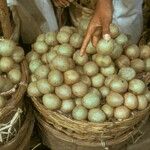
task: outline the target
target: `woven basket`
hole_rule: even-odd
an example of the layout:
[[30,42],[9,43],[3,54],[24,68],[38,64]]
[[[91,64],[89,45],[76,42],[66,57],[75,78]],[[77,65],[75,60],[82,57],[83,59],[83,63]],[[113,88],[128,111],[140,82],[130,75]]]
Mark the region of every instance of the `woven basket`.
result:
[[[145,110],[136,112],[136,111],[132,113],[131,117],[122,121],[117,121],[112,119],[112,120],[107,122],[101,123],[94,123],[86,121],[78,121],[74,120],[67,116],[66,116],[60,112],[57,112],[51,111],[45,108],[40,99],[33,97],[32,98],[33,103],[36,108],[36,109],[39,114],[47,124],[54,126],[55,129],[73,138],[84,141],[93,143],[96,142],[101,143],[101,146],[105,145],[107,147],[121,143],[125,141],[132,136],[137,127],[135,126],[138,124],[148,116],[150,112],[150,104]],[[141,76],[147,78],[150,76]],[[144,79],[145,81],[148,79]]]
[[27,114],[25,116],[24,123],[23,121],[22,125],[17,134],[14,138],[4,145],[0,146],[0,150],[29,150],[30,146],[30,140],[32,133],[34,125],[34,118],[33,114],[32,109],[30,106],[27,110]]
[[11,90],[7,93],[8,92],[2,93],[0,93],[0,95],[6,95],[4,96],[8,95],[12,97],[8,100],[8,101],[4,108],[0,109],[0,123],[5,121],[8,118],[15,113],[18,108],[18,107],[22,107],[22,100],[26,90],[28,82],[28,69],[27,64],[25,59],[21,64],[21,68],[22,76],[21,80],[17,88],[13,90]]
[[[11,90],[1,93],[0,94],[1,95],[7,97],[7,102],[5,106],[5,107],[0,109],[0,150],[27,150],[27,149],[26,145],[30,146],[29,145],[30,138],[32,131],[34,121],[33,120],[31,109],[27,110],[26,109],[24,102],[24,95],[26,91],[28,82],[28,66],[25,59],[20,64],[22,76],[19,84],[14,86]],[[19,40],[20,30],[20,20],[15,6],[10,7],[9,11],[5,0],[2,1],[0,1],[0,22],[2,26],[2,34],[5,38],[10,39],[16,42],[20,41]],[[26,111],[28,111],[28,115],[24,118],[24,113],[25,115]]]
[[[58,131],[56,128],[44,121],[42,117],[40,117],[38,113],[35,113],[36,118],[38,121],[38,125],[40,132],[40,134],[42,138],[43,144],[53,150],[98,150],[107,149],[106,145],[103,145],[106,143],[102,143],[97,141],[92,142],[80,140],[67,135],[62,132]],[[141,130],[146,121],[147,121],[148,117],[146,117],[144,121],[137,125],[136,129],[130,131],[130,133],[127,133],[117,139],[112,140],[110,144],[112,145],[109,148],[112,150],[117,150],[121,149],[122,150],[126,149],[127,141],[131,140],[136,139],[135,135],[142,131]]]
[[84,7],[76,2],[75,0],[70,6],[69,8],[69,12],[71,19],[72,24],[76,27],[78,27],[80,22],[81,18],[88,18],[95,12],[93,10],[88,8]]
[[112,139],[117,138],[126,133],[126,132],[130,132],[134,127],[137,124],[147,116],[148,113],[149,115],[150,106],[148,107],[144,110],[137,113],[136,111],[129,119],[128,119],[121,121],[115,121],[100,123],[94,123],[83,121],[76,121],[58,112],[51,111],[47,109],[40,103],[40,99],[34,98],[32,98],[33,103],[37,110],[47,123],[52,124],[56,129],[61,131],[68,135],[82,140],[93,141],[100,141],[98,142],[104,141],[106,142],[105,144],[109,146],[109,145],[113,144],[111,142],[107,142],[109,140],[111,141]]
[[[0,94],[8,97],[10,99],[8,99],[6,104],[5,107],[0,109],[0,125],[3,125],[3,127],[0,126],[0,133],[3,132],[7,132],[7,135],[10,129],[8,127],[7,131],[3,131],[2,129],[5,125],[6,129],[10,124],[10,123],[13,119],[14,116],[17,115],[18,120],[13,122],[15,123],[12,123],[12,128],[15,129],[15,133],[14,133],[11,135],[9,134],[10,135],[8,139],[6,141],[5,137],[2,137],[2,144],[8,145],[6,144],[15,137],[18,133],[20,129],[21,122],[25,120],[24,119],[23,114],[27,112],[26,111],[24,101],[24,95],[26,91],[28,80],[28,72],[26,60],[25,60],[21,63],[21,67],[22,77],[20,83],[14,88],[9,91],[4,93],[0,93]],[[20,113],[17,111],[20,110]]]

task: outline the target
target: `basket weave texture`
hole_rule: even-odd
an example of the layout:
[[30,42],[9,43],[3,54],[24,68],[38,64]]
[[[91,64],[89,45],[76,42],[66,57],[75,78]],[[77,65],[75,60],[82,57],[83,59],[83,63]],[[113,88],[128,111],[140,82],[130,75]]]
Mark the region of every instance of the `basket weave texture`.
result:
[[[103,143],[95,141],[92,142],[78,139],[71,137],[60,131],[59,131],[53,126],[44,121],[43,117],[39,116],[39,114],[37,113],[35,113],[36,118],[38,121],[38,125],[40,134],[42,138],[43,143],[48,147],[53,150],[101,150],[108,149],[108,146],[104,145],[106,143]],[[141,131],[143,126],[147,120],[147,118],[144,119],[146,120],[142,122],[135,128],[137,129],[133,130],[129,133],[127,134],[130,134],[130,137],[126,135],[124,135],[118,139],[114,139],[115,143],[110,146],[109,145],[109,149],[114,150],[125,150],[127,145],[127,141],[129,144],[129,140],[133,140],[131,141],[135,143],[137,134],[140,133],[141,135]]]
[[[28,66],[26,60],[23,60],[20,64],[22,76],[19,84],[14,86],[11,90],[1,93],[0,94],[2,96],[8,97],[7,98],[7,102],[5,106],[5,107],[0,109],[0,150],[28,150],[29,148],[30,139],[32,132],[34,124],[34,119],[33,114],[31,108],[27,109],[26,108],[24,102],[24,96],[27,88],[28,82]],[[9,12],[6,4],[6,0],[2,0],[0,3],[0,11],[1,15],[0,20],[2,27],[2,35],[6,38],[14,41],[18,43],[20,35],[20,20],[15,6],[10,7]],[[8,13],[11,12],[11,15]]]
[[7,103],[5,107],[1,109],[0,110],[0,123],[5,121],[7,118],[8,117],[13,114],[15,113],[19,106],[22,106],[22,100],[27,88],[28,80],[28,69],[27,64],[25,59],[21,64],[21,68],[22,76],[21,80],[17,88],[11,92],[11,90],[8,94],[6,91],[6,94],[2,93],[0,93],[1,94],[6,96],[7,94],[7,96],[10,95],[10,98]]
[[[94,145],[98,143],[102,146],[110,146],[115,145],[121,143],[125,141],[134,135],[137,131],[137,127],[148,115],[149,117],[150,109],[150,104],[145,110],[141,111],[137,111],[133,112],[130,118],[120,121],[113,119],[107,122],[101,123],[94,123],[86,121],[77,121],[67,116],[66,116],[60,112],[51,111],[45,108],[40,99],[33,97],[32,96],[32,100],[35,107],[39,115],[42,116],[43,120],[50,125],[51,125],[57,130],[73,138],[84,141],[93,143]],[[146,78],[142,80],[148,81],[146,79],[150,77],[148,76],[143,76],[145,75],[141,76]]]
[[23,123],[16,136],[7,143],[5,145],[1,145],[0,148],[0,150],[29,150],[30,146],[30,140],[32,133],[34,125],[34,118],[33,114],[32,109],[30,106],[27,110],[27,112],[25,116],[25,119]]
[[35,106],[37,110],[47,123],[51,124],[52,125],[58,130],[72,137],[82,140],[90,141],[105,142],[105,145],[111,145],[115,144],[115,139],[117,139],[121,142],[125,140],[119,137],[127,133],[127,135],[125,136],[129,137],[132,135],[128,134],[137,127],[134,127],[139,123],[149,114],[150,106],[146,109],[137,113],[136,111],[129,119],[128,119],[121,121],[115,121],[100,123],[94,123],[83,121],[76,121],[71,119],[64,115],[57,112],[54,112],[47,109],[41,104],[39,99],[35,98],[32,98],[34,105]]
[[[47,141],[46,145],[52,146],[52,150],[87,150],[92,148],[92,150],[98,150],[100,146],[105,148],[115,146],[121,143],[127,142],[127,140],[131,138],[139,132],[139,128],[144,124],[146,119],[150,113],[150,104],[146,109],[142,111],[134,111],[130,117],[130,118],[120,121],[113,119],[103,123],[94,123],[86,121],[78,121],[74,120],[70,117],[65,115],[59,111],[56,112],[46,109],[41,102],[41,99],[39,98],[32,97],[32,102],[36,109],[37,118],[39,123],[40,130],[42,135],[43,141]],[[72,22],[74,26],[78,26],[81,18],[84,17],[88,17],[92,15],[93,11],[94,10],[83,7],[76,2],[73,2],[69,9]],[[148,84],[150,83],[150,73],[142,73],[137,76]]]

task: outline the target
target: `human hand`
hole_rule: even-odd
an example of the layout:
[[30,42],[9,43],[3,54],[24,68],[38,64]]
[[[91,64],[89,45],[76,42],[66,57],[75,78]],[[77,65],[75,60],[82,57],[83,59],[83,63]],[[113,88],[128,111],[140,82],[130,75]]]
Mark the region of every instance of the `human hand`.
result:
[[53,0],[54,5],[57,7],[65,7],[69,6],[70,2],[72,2],[72,0]]
[[92,41],[94,47],[95,46],[96,46],[101,36],[106,39],[110,39],[110,34],[109,36],[110,31],[109,30],[109,26],[112,21],[112,0],[98,0],[95,12],[88,26],[88,27],[83,43],[80,52],[81,57],[83,55],[84,55],[87,46],[90,40]]

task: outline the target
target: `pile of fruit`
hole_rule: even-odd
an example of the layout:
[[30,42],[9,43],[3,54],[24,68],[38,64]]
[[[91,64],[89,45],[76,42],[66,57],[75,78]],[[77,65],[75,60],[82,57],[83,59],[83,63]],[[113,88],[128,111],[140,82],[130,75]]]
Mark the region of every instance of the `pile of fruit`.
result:
[[21,72],[20,63],[24,58],[24,50],[20,47],[15,44],[12,40],[0,39],[0,109],[4,107],[5,106],[7,97],[3,96],[4,95],[6,94],[4,93],[9,91],[20,82],[21,78]]
[[118,27],[113,24],[110,25],[111,39],[108,40],[104,39],[100,40],[95,48],[90,41],[85,53],[82,57],[80,54],[80,50],[84,37],[83,32],[73,27],[64,26],[57,32],[51,32],[39,35],[36,41],[32,46],[32,50],[27,54],[26,58],[29,64],[29,68],[31,73],[31,80],[27,90],[30,97],[37,97],[41,99],[41,102],[47,109],[61,113],[76,120],[86,120],[99,123],[110,119],[121,120],[129,118],[132,113],[146,109],[150,100],[150,92],[143,81],[135,77],[138,72],[150,71],[150,48],[147,44],[140,47],[133,44],[129,45],[127,36],[119,31]]

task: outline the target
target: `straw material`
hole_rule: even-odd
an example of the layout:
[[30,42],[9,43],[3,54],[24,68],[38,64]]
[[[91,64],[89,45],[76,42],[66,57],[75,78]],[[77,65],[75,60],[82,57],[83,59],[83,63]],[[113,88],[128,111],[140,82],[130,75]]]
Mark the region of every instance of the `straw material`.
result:
[[[134,111],[130,117],[130,118],[120,121],[113,119],[103,123],[94,123],[86,121],[78,121],[74,120],[70,117],[65,115],[59,111],[56,112],[46,109],[43,105],[40,98],[32,97],[32,101],[36,109],[37,117],[39,125],[43,140],[47,146],[52,147],[52,150],[90,150],[92,147],[92,150],[99,150],[103,146],[106,150],[108,146],[109,147],[115,146],[118,144],[126,142],[130,138],[134,141],[134,135],[140,132],[139,128],[144,124],[146,119],[150,113],[150,104],[146,109],[142,111]],[[81,17],[90,17],[93,12],[92,10],[81,6],[75,2],[70,6],[70,11],[71,19],[74,25],[77,27]],[[138,77],[142,79],[148,84],[149,82],[149,73],[142,73],[143,74]]]
[[[24,121],[23,115],[26,111],[24,109],[24,105],[23,101],[25,92],[27,88],[28,80],[28,66],[26,62],[26,60],[23,60],[21,64],[20,63],[22,75],[21,80],[19,84],[14,86],[12,89],[6,92],[0,93],[0,95],[5,96],[8,98],[7,102],[5,106],[5,107],[0,109],[0,150],[25,150],[29,149],[30,135],[31,137],[34,121],[31,110],[31,108],[30,108],[25,121],[21,128],[22,121]],[[6,0],[1,0],[0,3],[0,19],[4,38],[7,38],[16,42],[20,41],[19,40],[20,30],[20,21],[15,6],[11,6],[10,10],[12,18],[10,17],[8,8],[7,7]]]
[[27,113],[25,117],[25,122],[24,120],[23,124],[19,130],[17,134],[14,138],[4,145],[0,146],[0,150],[29,150],[30,144],[30,140],[32,133],[34,125],[34,118],[33,113],[31,108],[30,106],[28,110],[27,108]]
[[7,143],[13,138],[15,137],[18,132],[18,131],[20,128],[21,122],[23,118],[22,117],[22,112],[26,112],[24,110],[24,104],[23,99],[24,101],[24,95],[27,87],[28,79],[28,71],[27,64],[25,60],[23,60],[23,62],[21,64],[22,77],[20,82],[19,85],[14,86],[14,88],[9,91],[2,93],[0,93],[0,95],[6,96],[10,99],[8,99],[6,104],[5,107],[0,109],[0,140],[2,144]]
[[1,123],[0,126],[0,145],[2,142],[2,144],[6,143],[14,137],[15,137],[16,133],[17,135],[18,129],[19,128],[21,127],[21,123],[22,111],[23,113],[22,109],[18,108],[17,112],[16,112],[12,118],[7,122],[5,123]]
[[[41,103],[41,99],[33,97],[32,96],[32,100],[34,105],[35,106],[38,113],[43,119],[47,124],[51,125],[57,130],[69,136],[70,137],[80,140],[92,143],[95,142],[101,143],[101,145],[108,145],[106,146],[116,145],[118,142],[121,143],[125,141],[130,137],[134,135],[134,134],[137,129],[137,125],[141,123],[150,113],[150,104],[145,110],[139,111],[134,111],[130,117],[130,118],[120,121],[118,121],[113,118],[110,120],[106,122],[102,123],[94,123],[86,121],[78,121],[74,120],[68,116],[66,116],[62,113],[60,111],[54,112],[56,111],[51,111],[45,108],[45,106]],[[142,76],[143,80],[147,80],[147,76]]]
[[[40,132],[43,142],[45,145],[53,150],[91,150],[98,150],[111,148],[111,150],[116,150],[120,149],[123,150],[123,147],[125,147],[126,142],[132,139],[133,142],[137,141],[135,140],[137,139],[133,136],[136,135],[139,133],[142,134],[141,129],[147,120],[148,118],[147,116],[144,121],[139,124],[138,124],[136,128],[131,130],[132,131],[128,132],[117,138],[112,139],[107,141],[108,142],[103,142],[95,141],[91,142],[84,140],[77,139],[67,135],[62,132],[58,131],[57,129],[43,120],[42,116],[41,118],[37,113],[35,113],[38,121],[38,125],[40,130]],[[140,136],[136,137],[139,138],[139,137]]]
[[[21,66],[22,76],[21,81],[18,86],[14,91],[16,92],[12,93],[10,94],[12,94],[10,99],[8,101],[5,107],[1,109],[0,110],[0,123],[2,123],[7,119],[5,118],[9,118],[9,116],[14,114],[17,110],[20,105],[22,105],[22,99],[24,95],[27,88],[28,80],[28,69],[27,64],[25,59],[21,64]],[[2,93],[3,95],[5,94],[3,93]]]
[[117,121],[113,120],[110,122],[98,123],[94,123],[86,121],[79,121],[73,120],[70,118],[58,112],[51,111],[47,109],[40,103],[40,99],[34,98],[32,98],[33,103],[37,110],[47,123],[51,124],[57,129],[67,134],[72,137],[84,140],[93,141],[98,141],[102,139],[106,140],[108,139],[112,139],[118,137],[123,134],[133,129],[136,124],[137,124],[143,120],[148,113],[149,115],[150,106],[148,106],[145,110],[137,112],[135,111],[130,118],[126,119],[122,121]]

